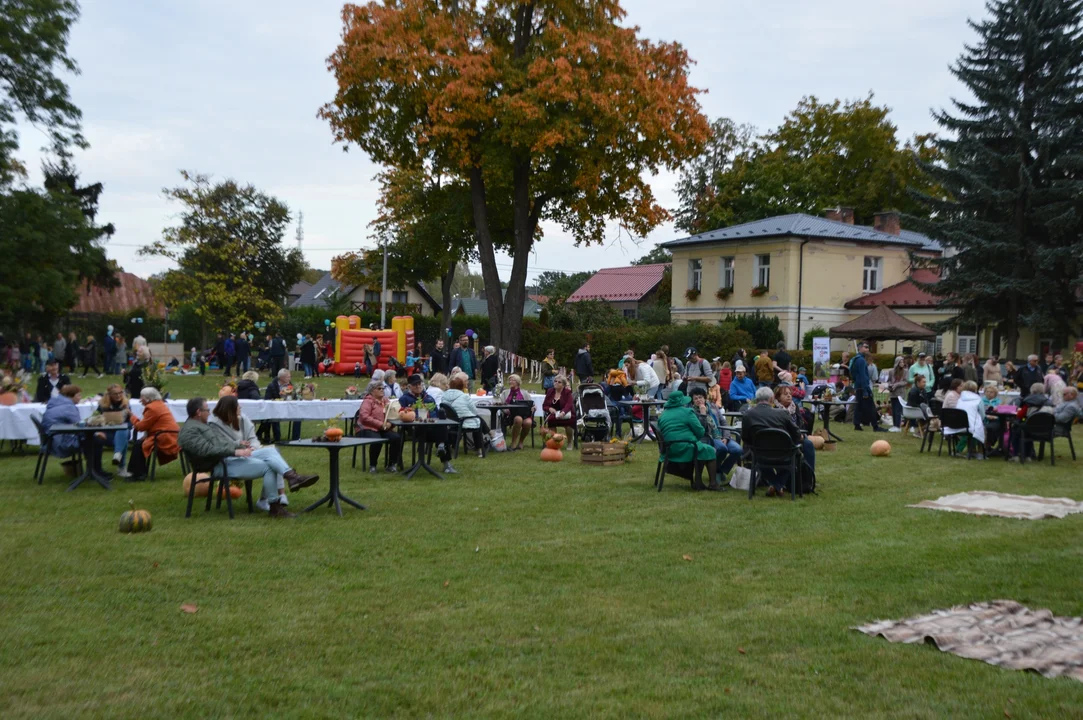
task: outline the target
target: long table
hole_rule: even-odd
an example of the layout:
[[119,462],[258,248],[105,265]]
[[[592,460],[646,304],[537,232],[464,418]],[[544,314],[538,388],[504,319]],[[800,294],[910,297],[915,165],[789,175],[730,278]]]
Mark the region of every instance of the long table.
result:
[[[358,399],[343,399],[298,401],[284,400],[239,400],[243,414],[254,422],[269,420],[288,422],[327,420],[341,415],[343,419],[354,418],[362,401]],[[31,418],[44,416],[45,405],[38,403],[24,403],[11,406],[0,406],[0,440],[19,440],[37,444],[38,434]],[[168,407],[178,423],[183,423],[187,418],[186,398],[166,401]],[[82,420],[90,418],[98,404],[92,401],[84,401],[77,406]],[[470,399],[480,413],[485,411],[484,406],[493,402],[492,396],[474,396]],[[137,418],[143,417],[143,404],[138,400],[131,400],[130,407],[133,415]],[[535,415],[541,416],[544,395],[534,394]],[[208,404],[213,408],[217,400],[208,398]]]

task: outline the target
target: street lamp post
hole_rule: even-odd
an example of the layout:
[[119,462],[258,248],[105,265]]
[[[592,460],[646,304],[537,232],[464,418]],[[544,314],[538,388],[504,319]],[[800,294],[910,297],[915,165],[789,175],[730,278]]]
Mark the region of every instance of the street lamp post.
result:
[[385,240],[383,248],[383,265],[382,282],[381,305],[381,311],[380,330],[386,329],[387,282],[388,264],[388,256],[387,241]]

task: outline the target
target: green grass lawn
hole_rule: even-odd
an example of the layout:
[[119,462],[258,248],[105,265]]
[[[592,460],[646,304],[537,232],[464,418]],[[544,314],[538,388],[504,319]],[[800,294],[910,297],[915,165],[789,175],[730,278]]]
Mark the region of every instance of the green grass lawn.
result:
[[[820,495],[794,502],[738,493],[694,493],[674,478],[659,495],[650,485],[656,456],[647,444],[622,468],[589,468],[570,450],[561,465],[541,464],[536,451],[458,460],[461,473],[447,482],[346,470],[342,488],[370,510],[318,511],[293,521],[272,522],[262,512],[230,521],[224,509],[184,519],[179,466],[166,466],[155,483],[117,484],[110,493],[88,484],[71,494],[56,462],[42,487],[32,483],[33,457],[0,457],[0,551],[5,569],[0,599],[0,717],[408,716],[903,717],[1083,717],[1083,683],[998,668],[938,652],[934,647],[894,645],[848,629],[874,619],[901,618],[960,603],[1007,598],[1061,615],[1083,616],[1083,517],[1032,522],[909,509],[905,505],[953,492],[980,489],[1083,499],[1083,458],[1073,464],[1064,446],[1056,467],[918,456],[918,441],[891,434],[892,457],[869,458],[871,434],[842,429],[839,452],[819,455]],[[116,525],[130,498],[155,516],[150,534],[121,536]],[[216,379],[175,378],[168,389],[180,398],[215,389]],[[283,450],[300,470],[326,472],[326,452]],[[326,491],[326,479],[293,497],[294,509]],[[320,380],[320,395],[338,397],[349,380]],[[184,602],[199,606],[196,614],[181,613]]]

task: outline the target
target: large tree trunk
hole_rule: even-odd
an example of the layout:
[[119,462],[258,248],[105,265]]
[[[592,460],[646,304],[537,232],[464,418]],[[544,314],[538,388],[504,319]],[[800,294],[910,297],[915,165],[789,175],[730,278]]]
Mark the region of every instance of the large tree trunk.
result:
[[485,184],[480,167],[474,167],[470,173],[472,210],[477,236],[479,256],[486,293],[490,324],[490,343],[499,348],[506,348],[503,333],[503,323],[504,307],[498,271],[496,265],[495,250],[491,234],[488,217]]
[[1019,336],[1018,317],[1018,299],[1013,291],[1009,297],[1008,308],[1008,318],[1004,325],[1004,337],[1006,344],[1006,353],[1007,359],[1014,362],[1018,360],[1017,349]]
[[439,338],[444,338],[445,331],[451,326],[452,285],[454,281],[457,264],[456,262],[450,262],[445,272],[441,277],[442,324]]

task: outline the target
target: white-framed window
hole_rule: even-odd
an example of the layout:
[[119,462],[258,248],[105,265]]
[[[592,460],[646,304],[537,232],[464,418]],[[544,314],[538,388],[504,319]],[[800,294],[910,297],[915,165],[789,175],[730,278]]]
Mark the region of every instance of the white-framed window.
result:
[[771,258],[770,254],[759,254],[755,256],[755,286],[770,287],[770,262]]
[[691,259],[689,262],[689,290],[702,291],[702,259]]
[[957,339],[957,352],[961,354],[972,354],[977,353],[977,336],[960,334]]
[[883,271],[883,257],[864,256],[863,292],[877,292],[882,289]]
[[720,264],[720,287],[732,290],[734,287],[735,278],[734,257],[722,257]]

